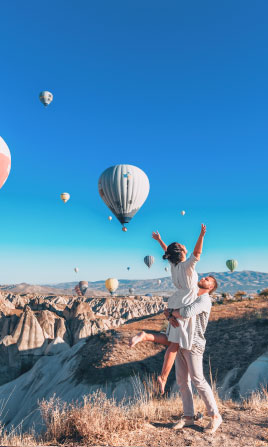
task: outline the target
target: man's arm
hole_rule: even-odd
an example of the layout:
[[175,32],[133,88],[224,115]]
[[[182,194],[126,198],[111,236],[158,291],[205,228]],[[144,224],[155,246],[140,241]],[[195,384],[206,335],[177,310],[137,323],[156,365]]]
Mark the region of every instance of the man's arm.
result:
[[165,252],[167,250],[167,246],[162,240],[160,235],[158,231],[152,233],[152,238],[159,242],[160,245]]
[[203,244],[204,234],[205,236],[206,230],[206,226],[203,224],[201,224],[201,231],[195,247],[193,253],[197,260],[200,260],[200,256],[202,252]]
[[199,296],[193,303],[180,309],[181,310],[174,310],[172,313],[173,316],[179,319],[183,319],[192,317],[193,316],[197,315],[203,312],[210,312],[211,308],[211,301],[210,296],[209,298],[207,294],[202,294],[204,295]]

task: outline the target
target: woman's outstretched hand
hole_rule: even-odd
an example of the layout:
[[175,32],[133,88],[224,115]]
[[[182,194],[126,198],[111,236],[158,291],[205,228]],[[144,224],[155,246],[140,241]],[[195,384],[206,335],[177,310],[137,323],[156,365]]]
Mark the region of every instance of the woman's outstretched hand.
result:
[[159,242],[160,242],[161,238],[161,237],[158,231],[152,233],[152,238]]
[[206,232],[206,225],[202,224],[201,225],[201,235],[204,236]]

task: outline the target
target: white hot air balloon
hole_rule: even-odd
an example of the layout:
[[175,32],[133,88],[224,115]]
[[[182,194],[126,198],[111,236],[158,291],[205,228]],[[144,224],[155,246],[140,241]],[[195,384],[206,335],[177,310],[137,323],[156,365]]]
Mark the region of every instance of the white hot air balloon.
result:
[[109,216],[108,219],[110,221],[112,221],[112,216]]
[[79,270],[76,266],[74,269],[75,273],[78,273]]
[[157,282],[160,287],[162,281],[159,279]]
[[11,155],[8,147],[2,137],[0,137],[0,188],[2,188],[2,187],[6,181],[9,175],[11,167]]
[[165,267],[165,271],[168,272],[168,267]]
[[64,194],[63,192],[60,196],[63,202],[66,203],[70,198],[70,194],[65,192]]
[[121,164],[110,167],[103,172],[100,177],[98,183],[98,187],[101,198],[117,218],[123,226],[122,230],[127,231],[125,224],[129,223],[134,216],[144,203],[149,193],[150,186],[147,175],[138,167],[126,164]]
[[46,107],[52,102],[53,98],[53,94],[51,92],[47,91],[43,91],[39,94],[39,98],[43,105]]
[[185,211],[183,209],[181,212],[182,217],[183,216],[185,215]]

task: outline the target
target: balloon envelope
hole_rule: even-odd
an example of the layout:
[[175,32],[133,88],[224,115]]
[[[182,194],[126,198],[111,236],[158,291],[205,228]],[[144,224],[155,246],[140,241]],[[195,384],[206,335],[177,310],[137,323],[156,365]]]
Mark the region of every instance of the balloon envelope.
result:
[[53,98],[53,94],[51,92],[47,91],[43,91],[39,94],[39,98],[43,105],[46,107],[52,102]]
[[168,267],[165,267],[165,271],[168,272]]
[[110,222],[112,220],[112,216],[109,216],[108,219]]
[[75,266],[74,270],[76,273],[80,270],[76,267]]
[[183,215],[185,215],[185,211],[183,209],[181,212],[181,215],[185,216]]
[[149,181],[147,175],[142,170],[135,166],[125,164],[121,164],[110,167],[103,172],[100,177],[98,183],[99,194],[105,203],[121,223],[124,224],[129,223],[144,203],[149,193]]
[[70,199],[70,194],[65,192],[66,193],[62,193],[61,196],[62,201],[65,203]]
[[105,281],[105,285],[108,291],[112,294],[116,291],[119,285],[119,283],[117,279],[113,278],[109,278]]
[[237,268],[238,264],[237,260],[231,259],[226,261],[226,265],[231,272],[232,272]]
[[9,175],[11,167],[11,155],[8,147],[2,137],[0,137],[0,188],[2,188],[2,187],[6,181]]
[[88,286],[88,282],[86,281],[80,281],[79,283],[79,287],[80,291],[82,294],[84,296],[87,290]]
[[130,294],[134,293],[134,288],[129,288],[129,293],[132,293]]
[[158,285],[161,285],[161,281],[162,282],[159,278],[158,283]]
[[148,267],[149,268],[151,267],[154,262],[154,257],[149,255],[148,255],[144,257],[144,262]]

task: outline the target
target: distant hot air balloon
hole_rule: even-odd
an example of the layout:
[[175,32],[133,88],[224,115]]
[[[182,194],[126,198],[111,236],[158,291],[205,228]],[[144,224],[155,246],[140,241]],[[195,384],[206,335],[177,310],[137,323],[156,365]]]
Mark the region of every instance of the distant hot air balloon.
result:
[[[110,167],[103,172],[100,177],[98,183],[98,187],[101,198],[118,219],[122,225],[129,223],[130,221],[141,207],[145,201],[148,195],[150,186],[148,178],[144,172],[140,169],[138,167],[126,164],[121,164]],[[126,232],[127,230],[125,226],[121,229]]]
[[80,281],[79,284],[79,288],[82,295],[84,296],[88,288],[88,282],[86,281]]
[[109,216],[108,219],[110,222],[112,220],[112,216]]
[[76,266],[74,269],[74,270],[76,274],[79,270]]
[[144,257],[144,262],[148,267],[149,268],[151,267],[154,262],[154,257],[149,255],[148,255]]
[[127,232],[127,228],[124,226],[123,225],[122,230],[123,232]]
[[60,196],[63,202],[66,203],[70,198],[70,194],[65,192],[64,194],[63,192]]
[[127,267],[128,272],[130,269],[130,267]]
[[129,293],[132,294],[134,293],[134,288],[129,288]]
[[161,282],[160,278],[157,282],[158,282],[158,285],[161,285],[162,280]]
[[0,137],[0,188],[2,188],[2,187],[6,181],[9,175],[11,167],[11,155],[8,147],[2,137]]
[[231,259],[226,261],[226,265],[231,272],[232,272],[237,268],[238,264],[237,260]]
[[182,217],[183,216],[185,215],[185,211],[183,209],[181,212]]
[[39,98],[43,105],[46,107],[52,102],[53,98],[53,94],[51,92],[47,91],[43,91],[39,94]]
[[119,283],[117,279],[113,278],[109,278],[105,281],[105,285],[108,291],[109,291],[112,296],[117,289],[119,285]]
[[168,272],[168,267],[165,267],[165,271]]

